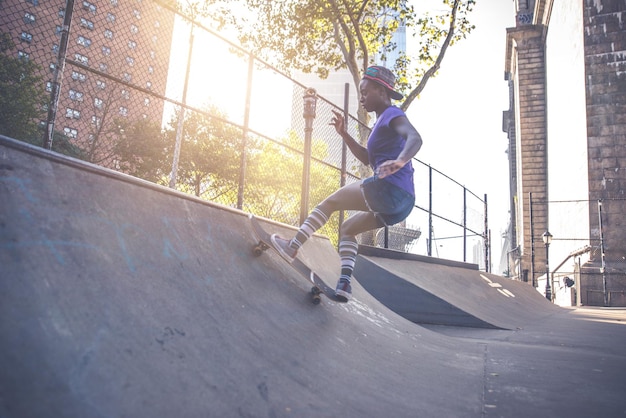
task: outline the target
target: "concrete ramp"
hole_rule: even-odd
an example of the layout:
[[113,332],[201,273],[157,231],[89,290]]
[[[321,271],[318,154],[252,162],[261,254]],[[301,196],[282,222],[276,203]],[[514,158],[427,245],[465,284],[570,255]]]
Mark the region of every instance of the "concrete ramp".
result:
[[528,284],[510,280],[496,275],[479,271],[475,265],[436,259],[376,248],[362,246],[354,275],[370,294],[396,313],[416,323],[421,324],[516,330],[557,312],[559,308],[549,302]]
[[[250,254],[253,241],[246,214],[207,203],[173,191],[0,137],[0,417],[349,417],[480,416],[484,408],[484,348],[476,344],[462,343],[418,326],[388,310],[355,283],[355,300],[343,306],[324,301],[319,307],[309,303],[308,285],[286,264],[270,252],[256,259]],[[337,254],[328,241],[317,236],[302,255],[329,280],[336,278]]]

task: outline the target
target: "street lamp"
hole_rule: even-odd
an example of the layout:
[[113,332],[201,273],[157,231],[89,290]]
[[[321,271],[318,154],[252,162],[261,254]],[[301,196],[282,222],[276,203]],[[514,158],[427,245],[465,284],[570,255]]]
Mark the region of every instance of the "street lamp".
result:
[[316,116],[316,109],[317,95],[316,90],[312,88],[307,88],[303,97],[303,116],[305,120],[305,139],[304,144],[303,167],[300,216],[300,223],[303,223],[308,214],[309,199],[310,166],[312,141],[313,121]]
[[549,246],[551,242],[553,237],[551,233],[547,229],[542,236],[543,241],[545,245],[546,253],[546,289],[545,287],[546,294],[546,298],[551,301],[552,299],[552,294],[550,282],[549,271]]

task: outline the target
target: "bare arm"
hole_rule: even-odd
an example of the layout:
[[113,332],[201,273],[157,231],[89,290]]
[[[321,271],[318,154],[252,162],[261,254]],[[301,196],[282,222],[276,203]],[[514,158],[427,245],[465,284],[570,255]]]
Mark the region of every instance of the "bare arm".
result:
[[347,132],[344,117],[342,114],[332,109],[334,116],[332,117],[330,125],[334,126],[337,132],[342,138],[354,156],[365,165],[369,165],[369,158],[368,153],[366,148],[361,145]]
[[402,116],[392,120],[390,125],[401,136],[406,139],[406,143],[403,149],[399,155],[395,160],[389,160],[382,163],[378,168],[378,173],[379,178],[383,178],[393,174],[398,171],[414,157],[420,149],[422,145],[422,139],[420,135],[406,117]]

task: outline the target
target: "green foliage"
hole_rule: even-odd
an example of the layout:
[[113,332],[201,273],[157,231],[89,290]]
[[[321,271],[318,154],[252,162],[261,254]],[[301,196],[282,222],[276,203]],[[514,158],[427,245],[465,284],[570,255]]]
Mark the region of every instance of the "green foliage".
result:
[[[243,137],[241,130],[221,117],[221,113],[217,108],[213,107],[205,113],[186,111],[184,121],[181,138],[180,156],[177,174],[177,187],[181,190],[210,200],[223,202],[227,204],[236,199],[238,187],[240,160]],[[172,120],[166,134],[168,143],[167,154],[167,160],[173,161],[174,148],[178,123],[178,113]]]
[[115,145],[114,152],[118,161],[118,169],[123,172],[156,183],[165,184],[171,167],[171,162],[166,159],[166,149],[168,145],[166,134],[162,133],[159,124],[146,119],[142,119],[131,123],[125,121],[120,123],[120,132],[119,139]]
[[[407,38],[417,38],[418,45],[415,51],[401,51],[393,67],[398,77],[398,89],[407,96],[401,107],[406,110],[423,89],[428,79],[436,74],[448,46],[467,36],[474,28],[468,18],[476,0],[442,0],[442,8],[438,14],[417,15],[411,3],[405,0],[288,0],[282,1],[244,0],[251,13],[249,18],[227,2],[219,15],[226,16],[223,21],[232,25],[237,29],[242,44],[253,52],[284,71],[297,70],[316,73],[324,79],[331,70],[349,69],[357,92],[362,72],[373,63],[377,53],[384,58],[398,47],[392,41],[393,35],[401,22],[405,23]],[[367,114],[363,112],[358,115],[361,122],[367,122]]]
[[41,141],[41,133],[38,128],[38,122],[46,116],[43,110],[47,97],[43,84],[42,79],[38,74],[40,68],[32,62],[26,59],[22,59],[12,56],[12,50],[16,47],[8,34],[0,32],[0,134],[17,139],[30,142]]

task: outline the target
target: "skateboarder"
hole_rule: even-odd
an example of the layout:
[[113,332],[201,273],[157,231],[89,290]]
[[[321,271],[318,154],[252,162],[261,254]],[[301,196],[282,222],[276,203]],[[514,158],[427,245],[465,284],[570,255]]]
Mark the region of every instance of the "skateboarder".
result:
[[310,214],[293,238],[286,239],[274,234],[271,242],[286,261],[293,262],[298,250],[312,234],[326,223],[333,212],[341,210],[359,211],[346,220],[341,227],[339,240],[339,252],[341,260],[341,273],[336,289],[337,295],[349,299],[352,295],[350,282],[356,259],[358,247],[356,236],[360,233],[401,222],[408,216],[413,208],[415,200],[413,177],[412,159],[421,148],[422,142],[421,136],[409,121],[403,111],[392,104],[391,99],[400,100],[404,96],[395,90],[395,76],[389,69],[379,66],[372,66],[367,68],[360,84],[360,103],[369,112],[375,112],[377,118],[367,142],[367,148],[359,144],[347,131],[343,115],[335,111],[331,122],[350,150],[363,164],[370,165],[374,171],[374,175],[361,181],[344,186],[322,201]]

